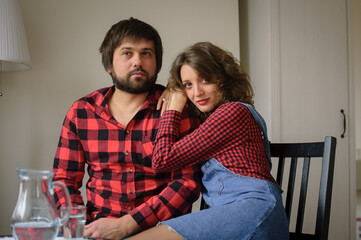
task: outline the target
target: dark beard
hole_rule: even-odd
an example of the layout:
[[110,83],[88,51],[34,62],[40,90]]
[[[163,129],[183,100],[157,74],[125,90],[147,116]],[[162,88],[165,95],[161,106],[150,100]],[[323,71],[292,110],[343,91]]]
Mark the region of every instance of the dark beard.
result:
[[[111,73],[110,75],[111,75],[113,82],[116,88],[123,91],[134,94],[140,94],[148,92],[150,89],[154,87],[156,80],[157,76],[156,75],[149,77],[148,73],[146,72],[142,69],[135,69],[130,72],[129,72],[125,78],[118,78]],[[146,79],[144,80],[140,78],[136,78],[132,81],[131,79],[130,81],[131,74],[135,71],[141,71],[146,74]]]

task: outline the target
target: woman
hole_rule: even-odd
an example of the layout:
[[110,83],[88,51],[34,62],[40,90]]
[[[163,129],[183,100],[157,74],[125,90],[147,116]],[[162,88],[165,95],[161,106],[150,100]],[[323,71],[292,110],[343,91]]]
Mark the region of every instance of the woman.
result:
[[[237,61],[231,54],[208,42],[200,42],[190,47],[176,57],[172,67],[169,85],[170,92],[164,101],[163,106],[164,111],[156,139],[153,160],[153,168],[157,171],[167,171],[199,163],[203,173],[202,182],[204,186],[202,194],[209,208],[162,222],[158,226],[137,235],[133,239],[263,239],[288,239],[288,224],[282,202],[280,189],[270,174],[270,165],[269,146],[264,122],[262,118],[253,107],[253,90],[248,76],[241,68]],[[203,121],[200,127],[190,134],[179,140],[180,122],[180,117],[184,106],[187,102],[187,97],[189,106]]]

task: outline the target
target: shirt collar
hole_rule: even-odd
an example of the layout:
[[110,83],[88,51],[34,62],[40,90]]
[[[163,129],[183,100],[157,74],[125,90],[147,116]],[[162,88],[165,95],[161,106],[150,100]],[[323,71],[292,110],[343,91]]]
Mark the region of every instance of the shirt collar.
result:
[[[108,104],[110,98],[113,94],[115,90],[115,86],[113,84],[113,86],[100,90],[99,93],[103,96],[99,98],[99,103],[100,103],[97,108],[96,113],[100,116],[106,119],[111,117],[107,104]],[[140,111],[148,108],[155,111],[157,102],[164,89],[165,89],[163,85],[155,84],[150,90],[148,95],[145,101],[140,109]],[[108,115],[108,118],[107,116],[106,118],[104,114]]]

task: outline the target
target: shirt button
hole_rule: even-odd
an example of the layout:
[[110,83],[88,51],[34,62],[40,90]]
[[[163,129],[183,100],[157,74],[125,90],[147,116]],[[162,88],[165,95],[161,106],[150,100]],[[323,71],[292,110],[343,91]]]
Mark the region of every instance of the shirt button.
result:
[[127,135],[130,133],[129,130],[126,130],[125,133]]
[[125,155],[128,156],[129,154],[128,150],[127,152],[126,150]]
[[129,210],[132,210],[133,208],[134,207],[129,207]]
[[130,192],[128,193],[133,194],[133,191],[131,190],[128,191]]
[[134,171],[131,169],[129,169],[128,172],[131,173]]

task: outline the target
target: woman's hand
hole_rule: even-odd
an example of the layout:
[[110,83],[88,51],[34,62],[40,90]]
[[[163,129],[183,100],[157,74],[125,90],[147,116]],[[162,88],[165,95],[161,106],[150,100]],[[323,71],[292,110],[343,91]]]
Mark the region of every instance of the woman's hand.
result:
[[166,109],[167,103],[167,99],[169,99],[169,97],[170,93],[168,88],[166,88],[163,92],[159,99],[158,98],[157,107],[156,109],[159,110],[161,110],[161,115],[163,115],[163,114]]
[[182,112],[185,105],[187,101],[187,97],[185,93],[181,90],[172,90],[168,88],[162,93],[162,94],[159,99],[157,105],[157,110],[161,110],[161,116],[165,110],[174,110],[180,112]]

